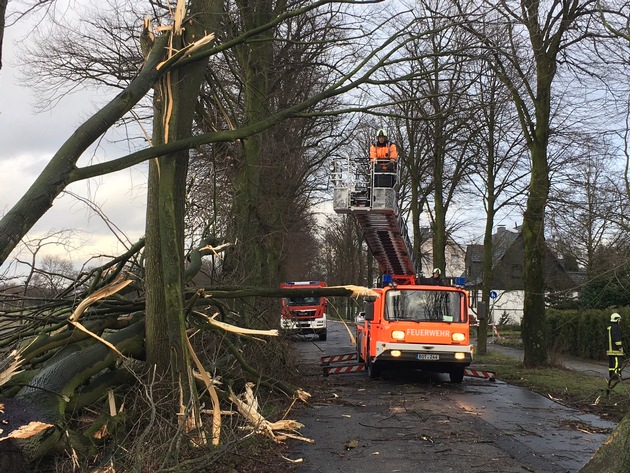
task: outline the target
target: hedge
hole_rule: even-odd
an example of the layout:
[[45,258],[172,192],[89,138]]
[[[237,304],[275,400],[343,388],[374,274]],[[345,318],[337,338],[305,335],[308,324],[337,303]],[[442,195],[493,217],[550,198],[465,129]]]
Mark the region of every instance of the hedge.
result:
[[569,354],[580,357],[598,360],[605,360],[607,347],[607,328],[612,312],[618,312],[621,316],[620,327],[622,332],[624,349],[630,350],[630,307],[612,310],[590,309],[580,311],[547,309],[546,314],[547,331],[550,350]]

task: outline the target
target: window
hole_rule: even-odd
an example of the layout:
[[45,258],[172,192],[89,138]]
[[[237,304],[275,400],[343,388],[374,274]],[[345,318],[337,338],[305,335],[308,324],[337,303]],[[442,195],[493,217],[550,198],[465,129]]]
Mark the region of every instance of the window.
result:
[[284,301],[286,305],[291,306],[311,306],[320,304],[320,297],[293,297],[289,298],[285,298]]
[[405,320],[421,322],[425,321],[448,322],[462,322],[464,318],[461,313],[463,295],[459,292],[449,291],[400,290],[389,290],[386,296],[386,313],[385,315],[388,320]]

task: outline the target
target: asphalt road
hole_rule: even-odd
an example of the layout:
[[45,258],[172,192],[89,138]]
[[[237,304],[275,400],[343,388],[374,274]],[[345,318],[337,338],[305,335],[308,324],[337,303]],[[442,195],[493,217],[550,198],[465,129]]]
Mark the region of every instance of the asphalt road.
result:
[[342,324],[332,322],[326,342],[305,338],[294,341],[303,361],[300,368],[308,384],[307,388],[313,396],[312,404],[300,412],[297,418],[304,424],[301,434],[315,443],[292,442],[288,456],[304,461],[296,471],[304,473],[456,472],[577,472],[588,460],[614,427],[612,423],[558,404],[541,395],[497,381],[465,377],[462,384],[450,384],[447,376],[439,374],[385,372],[382,379],[370,380],[365,372],[324,376],[319,365],[320,356],[352,352],[351,339]]

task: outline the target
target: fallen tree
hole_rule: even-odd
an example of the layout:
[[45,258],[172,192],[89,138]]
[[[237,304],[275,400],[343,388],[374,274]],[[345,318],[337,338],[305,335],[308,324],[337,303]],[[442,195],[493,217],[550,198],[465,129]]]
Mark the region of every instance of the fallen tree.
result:
[[[136,253],[130,251],[123,257],[119,257],[79,278],[58,296],[38,302],[13,296],[4,297],[2,301],[7,310],[0,316],[3,332],[0,348],[7,356],[0,375],[3,430],[0,434],[0,454],[12,459],[14,465],[34,463],[60,452],[81,462],[88,458],[113,461],[115,455],[103,456],[103,448],[113,451],[119,450],[121,434],[126,428],[124,402],[137,388],[151,386],[155,374],[145,361],[144,296],[139,276],[125,270]],[[288,380],[260,368],[266,360],[255,360],[249,354],[253,346],[265,344],[264,338],[278,338],[278,329],[268,327],[244,327],[237,325],[241,315],[231,311],[229,301],[251,298],[278,298],[304,291],[304,295],[362,297],[375,295],[370,289],[352,286],[303,289],[228,287],[190,287],[186,293],[188,350],[194,363],[197,397],[209,407],[210,420],[202,425],[192,419],[186,419],[179,434],[190,446],[220,446],[223,412],[233,416],[231,405],[251,431],[265,436],[276,442],[289,438],[303,438],[297,431],[301,424],[292,420],[269,421],[261,414],[253,393],[254,386],[295,401],[307,402],[310,395]],[[203,334],[212,337],[213,350],[210,356],[203,348]],[[269,359],[276,345],[263,348]]]

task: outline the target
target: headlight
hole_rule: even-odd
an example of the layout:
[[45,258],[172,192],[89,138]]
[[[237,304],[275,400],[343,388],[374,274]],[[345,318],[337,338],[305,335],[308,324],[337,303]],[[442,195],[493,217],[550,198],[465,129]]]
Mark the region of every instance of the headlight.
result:
[[392,357],[400,357],[401,355],[401,351],[399,350],[392,350],[390,353]]
[[458,360],[464,360],[466,358],[466,354],[464,353],[455,353],[455,359]]
[[464,334],[462,333],[453,333],[452,336],[452,341],[457,342],[463,342],[465,339],[466,338]]
[[395,330],[391,332],[391,337],[396,340],[403,340],[405,337],[405,331]]

